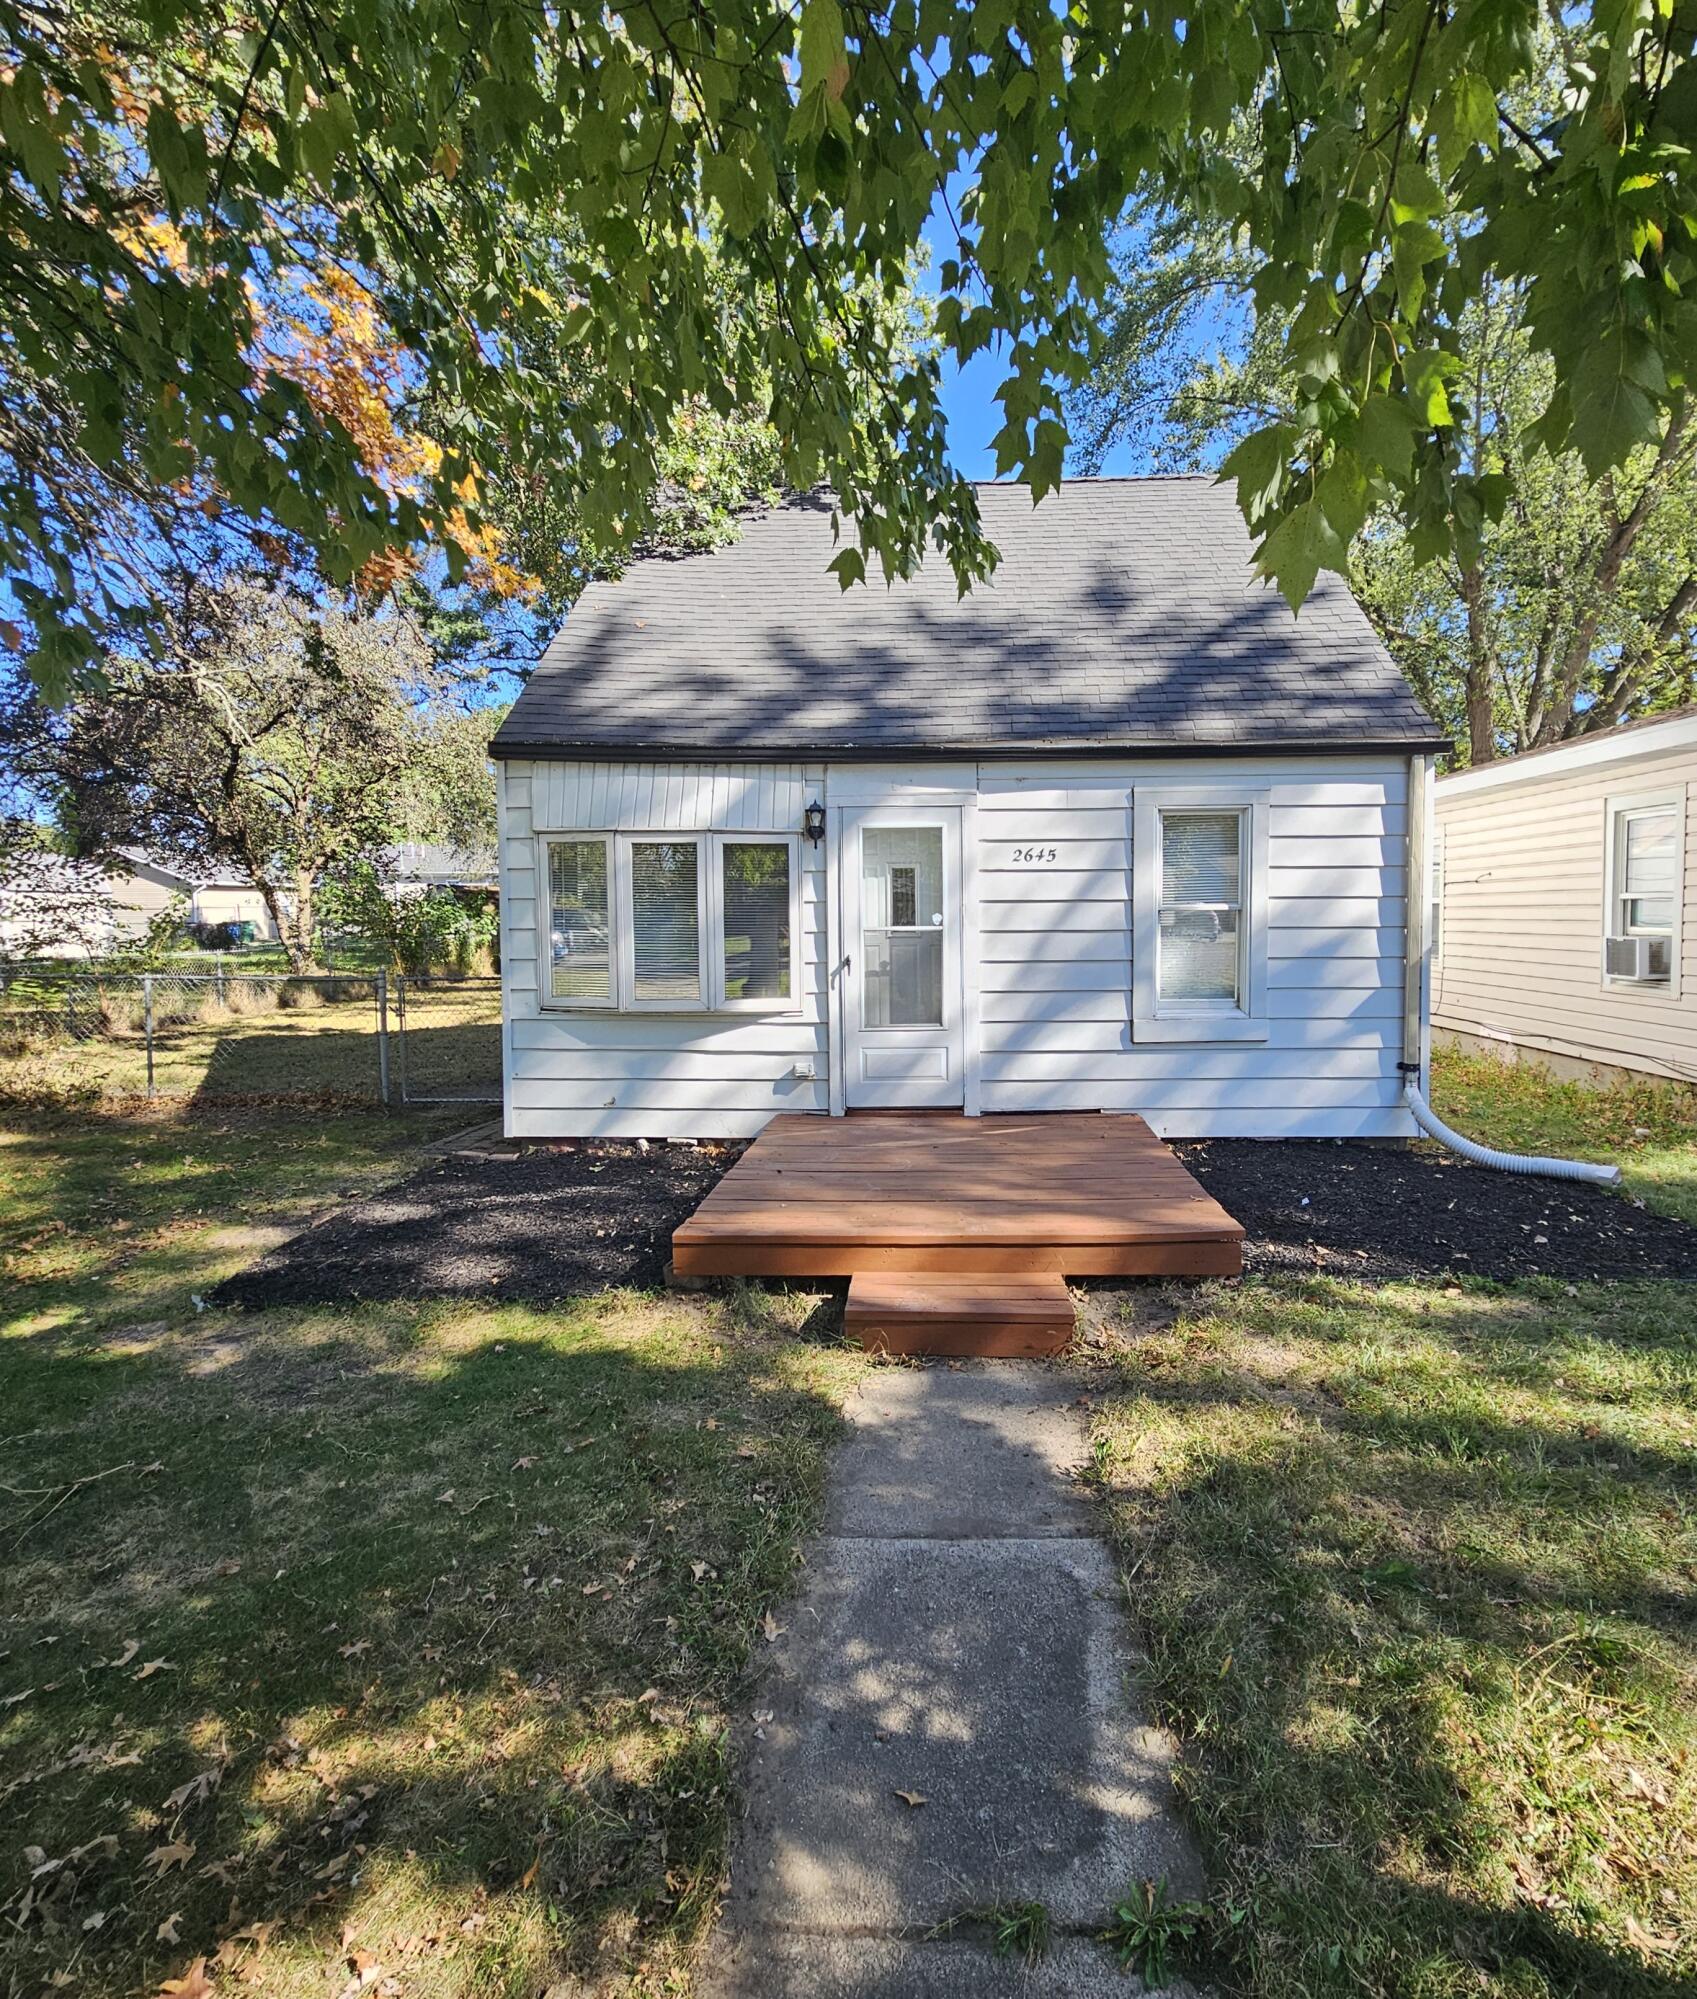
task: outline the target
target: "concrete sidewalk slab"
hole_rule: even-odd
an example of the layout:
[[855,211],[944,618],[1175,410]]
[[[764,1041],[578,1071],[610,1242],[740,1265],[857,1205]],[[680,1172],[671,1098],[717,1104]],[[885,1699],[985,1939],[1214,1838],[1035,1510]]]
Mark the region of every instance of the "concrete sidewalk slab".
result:
[[1127,1645],[1117,1575],[1100,1542],[1051,1539],[979,1541],[835,1540],[816,1549],[803,1601],[789,1618],[763,1698],[773,1715],[743,1769],[748,1812],[726,1912],[733,1922],[821,1932],[924,1929],[1000,1899],[1042,1901],[1058,1926],[1098,1926],[1131,1881],[1165,1876],[1193,1887],[1188,1850],[1172,1826],[1170,1757],[1162,1738],[1133,1721],[1124,1687]]
[[832,1467],[825,1533],[840,1536],[919,1536],[946,1539],[1082,1535],[1091,1532],[1090,1512],[1071,1476],[1083,1452],[1075,1379],[1034,1363],[960,1363],[876,1371],[864,1385],[850,1412],[852,1428]]
[[[850,1435],[833,1463],[824,1534],[811,1545],[801,1594],[776,1614],[781,1631],[735,1743],[747,1811],[734,1836],[727,1898],[698,1983],[704,1999],[848,1999],[952,1999],[956,1993],[1135,1994],[1142,1989],[1093,1938],[1135,1881],[1164,1877],[1175,1899],[1202,1891],[1201,1867],[1173,1809],[1171,1743],[1138,1713],[1121,1583],[1072,1472],[1084,1450],[1075,1376],[1026,1361],[876,1370],[850,1405]],[[1055,1940],[1037,1967],[993,1955],[982,1930],[938,1931],[970,1911],[1019,1902],[1043,1903]]]

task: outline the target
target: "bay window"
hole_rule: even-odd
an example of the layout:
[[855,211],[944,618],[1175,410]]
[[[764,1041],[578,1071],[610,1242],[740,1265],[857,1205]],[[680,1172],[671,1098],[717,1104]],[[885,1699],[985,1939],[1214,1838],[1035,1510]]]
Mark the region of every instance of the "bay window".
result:
[[544,836],[542,876],[547,885],[548,964],[543,1003],[548,1006],[666,1012],[719,1011],[791,1012],[797,1009],[799,990],[800,898],[799,842],[792,837],[749,833],[593,833]]

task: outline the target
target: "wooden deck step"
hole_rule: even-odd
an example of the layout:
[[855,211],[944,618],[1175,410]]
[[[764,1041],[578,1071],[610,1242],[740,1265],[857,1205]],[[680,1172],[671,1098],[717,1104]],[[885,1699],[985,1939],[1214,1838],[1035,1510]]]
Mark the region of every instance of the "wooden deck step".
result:
[[1057,1274],[1007,1275],[989,1273],[937,1276],[883,1270],[857,1272],[851,1280],[844,1320],[844,1332],[867,1350],[898,1354],[997,1357],[1040,1357],[1054,1354],[1068,1343],[1075,1328],[1074,1308],[1064,1280]]

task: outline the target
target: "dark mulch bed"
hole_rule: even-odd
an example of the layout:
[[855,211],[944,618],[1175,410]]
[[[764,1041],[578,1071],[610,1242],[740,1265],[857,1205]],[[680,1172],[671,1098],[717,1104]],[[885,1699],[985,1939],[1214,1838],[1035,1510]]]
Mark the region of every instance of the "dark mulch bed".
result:
[[1346,1142],[1213,1140],[1174,1146],[1188,1168],[1246,1230],[1245,1270],[1343,1276],[1378,1281],[1453,1273],[1496,1279],[1697,1277],[1697,1227],[1648,1212],[1621,1193],[1586,1184],[1510,1174],[1473,1165],[1448,1153]]
[[482,1297],[498,1301],[547,1302],[621,1286],[654,1286],[662,1280],[673,1229],[691,1213],[741,1148],[606,1143],[533,1151],[512,1159],[456,1157],[437,1160],[399,1185],[341,1208],[213,1290],[210,1302],[247,1308],[437,1297]]
[[[437,1161],[392,1189],[340,1209],[213,1291],[212,1302],[249,1308],[443,1296],[543,1303],[617,1286],[652,1286],[662,1279],[671,1236],[742,1148],[608,1143],[535,1150],[512,1159],[457,1157]],[[1353,1143],[1212,1141],[1176,1145],[1189,1169],[1246,1228],[1246,1270],[1386,1280],[1456,1273],[1495,1279],[1697,1277],[1697,1228],[1650,1213],[1607,1189],[1492,1172],[1439,1153]]]

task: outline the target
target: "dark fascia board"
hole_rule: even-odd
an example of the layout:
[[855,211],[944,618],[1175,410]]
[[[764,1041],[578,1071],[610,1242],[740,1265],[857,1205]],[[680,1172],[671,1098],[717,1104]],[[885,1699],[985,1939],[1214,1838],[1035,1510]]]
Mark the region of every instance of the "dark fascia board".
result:
[[1078,761],[1133,757],[1185,759],[1228,759],[1297,754],[1347,756],[1370,754],[1445,755],[1454,752],[1453,740],[1436,732],[1424,737],[1340,739],[1311,737],[1250,740],[1226,744],[1128,740],[1084,745],[1036,740],[1018,744],[903,744],[880,746],[835,746],[798,744],[680,747],[668,745],[506,741],[495,739],[489,753],[494,760],[696,763],[709,762],[776,762],[879,763],[916,760],[1014,761],[1033,758]]

